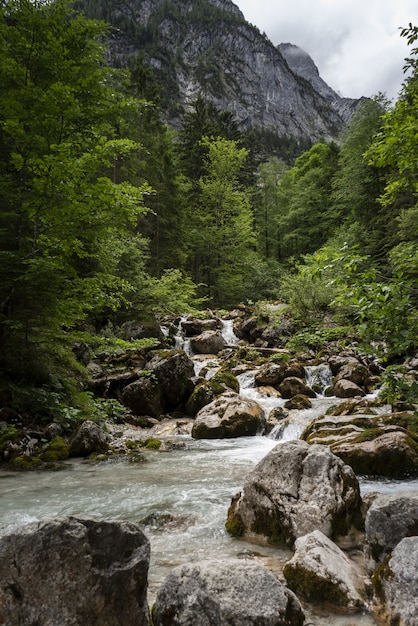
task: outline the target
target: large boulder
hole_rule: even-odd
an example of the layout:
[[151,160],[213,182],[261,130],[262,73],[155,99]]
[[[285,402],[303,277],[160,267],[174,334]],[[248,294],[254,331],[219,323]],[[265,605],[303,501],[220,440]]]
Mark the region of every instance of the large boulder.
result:
[[252,626],[304,626],[304,614],[299,602],[293,593],[289,590],[266,568],[260,564],[235,559],[216,563],[202,563],[177,567],[164,581],[158,592],[153,615],[154,626],[229,626],[233,625]]
[[284,362],[277,363],[269,362],[262,365],[256,373],[255,376],[255,381],[257,385],[270,385],[274,386],[278,385],[282,382],[286,375],[288,368],[288,364]]
[[80,426],[70,442],[69,449],[69,455],[73,457],[86,457],[97,452],[98,454],[107,452],[108,448],[108,441],[107,436],[100,426],[89,420],[85,420]]
[[243,398],[234,392],[227,392],[222,394],[209,404],[203,407],[198,413],[195,420],[192,431],[192,437],[196,439],[206,439],[225,438],[256,435],[261,426],[264,419],[264,412],[261,406],[256,402],[250,399]]
[[205,406],[214,400],[218,396],[228,391],[239,392],[240,386],[236,377],[230,372],[228,370],[220,369],[217,373],[208,380],[203,380],[201,383],[197,384],[186,405],[187,414],[194,416]]
[[133,626],[149,626],[149,621],[146,594],[150,551],[149,542],[139,527],[129,522],[97,521],[69,517],[61,520],[51,520],[29,524],[0,539],[0,623],[9,626],[53,626],[61,623],[67,626],[116,626],[120,624],[129,624]]
[[193,361],[189,357],[183,350],[173,350],[171,351],[165,351],[157,354],[147,363],[147,367],[156,377],[161,388],[163,396],[163,400],[166,410],[173,410],[187,401],[194,389],[194,384],[192,380],[195,374]]
[[352,467],[357,474],[364,474],[395,477],[401,477],[418,473],[418,447],[416,438],[406,431],[395,427],[385,427],[370,435],[371,439],[364,441],[335,443],[332,447],[334,453]]
[[334,395],[339,398],[348,398],[361,397],[366,395],[366,392],[358,385],[350,380],[344,379],[346,378],[342,378],[335,382],[334,389]]
[[159,419],[164,412],[164,407],[162,390],[161,386],[156,377],[144,373],[135,381],[127,385],[124,389],[121,396],[121,403],[132,411],[136,415],[147,415],[154,418]]
[[217,354],[224,348],[226,344],[224,339],[220,331],[207,330],[202,333],[201,334],[191,338],[190,343],[193,352],[200,354]]
[[364,585],[359,568],[343,553],[341,549],[319,530],[315,531],[297,539],[295,543],[295,552],[293,557],[286,563],[283,571],[287,584],[297,595],[305,598],[309,601],[324,602],[349,611],[364,608],[364,603],[361,593],[363,591]]
[[404,538],[397,544],[388,560],[380,567],[373,578],[375,610],[379,623],[389,626],[417,626],[418,606],[418,536]]
[[352,467],[356,474],[401,477],[418,473],[418,437],[412,432],[407,430],[412,416],[408,413],[395,413],[383,415],[373,414],[371,408],[369,413],[365,414],[359,413],[323,416],[314,421],[304,432],[301,437],[310,444],[319,443],[330,446],[333,452],[346,463]]
[[359,386],[363,387],[367,387],[369,381],[370,375],[368,368],[362,364],[358,362],[356,363],[352,362],[343,364],[339,369],[336,375],[336,381],[343,379],[348,380],[354,383]]
[[193,318],[189,318],[181,322],[181,327],[187,337],[199,335],[204,332],[210,330],[215,330],[220,327],[220,323],[219,319],[215,318],[203,319]]
[[360,516],[360,507],[361,501],[358,481],[352,469],[335,456],[327,446],[317,445],[311,446],[300,440],[279,444],[263,458],[245,480],[243,491],[233,498],[228,514],[226,527],[233,534],[258,539],[263,539],[273,543],[293,544],[295,539],[317,529],[321,530],[326,536],[334,538],[347,533],[353,521]]
[[365,544],[364,551],[367,570],[371,573],[378,567],[402,539],[409,536],[418,536],[418,492],[402,492],[395,494],[379,494],[373,501],[367,512],[365,522]]
[[294,376],[289,376],[282,381],[278,387],[278,389],[283,398],[292,398],[297,395],[302,395],[313,398],[316,397],[316,393],[309,387],[305,381],[298,377]]

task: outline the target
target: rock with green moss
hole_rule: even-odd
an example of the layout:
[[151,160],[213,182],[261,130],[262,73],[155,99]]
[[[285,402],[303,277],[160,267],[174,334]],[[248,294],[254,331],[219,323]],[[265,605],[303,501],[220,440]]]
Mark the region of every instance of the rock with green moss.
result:
[[160,384],[155,376],[149,374],[149,372],[142,372],[139,379],[129,384],[125,387],[121,396],[121,403],[132,411],[136,415],[140,415],[149,416],[153,418],[159,419],[164,412],[164,407],[162,389]]
[[205,406],[214,400],[218,396],[228,391],[239,392],[239,383],[236,377],[228,370],[222,369],[216,373],[213,377],[208,380],[206,380],[196,386],[186,405],[187,414],[194,416]]
[[272,543],[292,545],[295,539],[317,529],[330,538],[336,538],[347,534],[353,523],[359,522],[361,517],[361,501],[358,481],[352,469],[341,461],[327,446],[317,445],[310,446],[301,440],[280,443],[264,457],[247,477],[241,494],[234,498],[228,512],[228,521],[232,519],[235,528],[243,529],[242,535],[251,539],[262,540]]
[[56,436],[46,445],[40,456],[43,462],[51,462],[63,460],[67,459],[69,456],[69,448],[67,443],[62,436]]
[[301,394],[308,397],[312,398],[316,398],[316,393],[309,387],[305,381],[298,377],[294,376],[289,376],[282,381],[278,387],[279,392],[281,393],[282,397],[288,399]]
[[42,460],[38,456],[26,455],[25,454],[16,456],[10,461],[10,465],[13,469],[17,470],[26,471],[30,471],[40,469],[42,465]]
[[288,586],[299,596],[315,603],[325,603],[347,611],[360,610],[365,607],[362,593],[364,593],[364,584],[359,567],[346,556],[338,546],[318,530],[316,530],[296,540],[294,556],[285,564],[283,572]]
[[71,457],[86,457],[94,453],[104,453],[108,451],[108,439],[106,434],[99,425],[89,420],[85,420],[80,426],[74,435],[70,442],[69,449],[69,453]]
[[192,438],[199,439],[232,438],[243,436],[255,436],[260,429],[264,420],[264,412],[261,406],[256,402],[250,399],[243,398],[234,392],[225,392],[209,404],[201,409],[197,415],[192,430]]
[[301,410],[308,409],[312,407],[312,403],[306,395],[302,394],[297,394],[297,395],[286,401],[285,405],[284,405],[286,409],[293,410]]
[[317,443],[330,446],[333,452],[353,468],[357,474],[361,474],[394,477],[401,477],[418,474],[418,437],[408,425],[412,423],[413,417],[411,413],[394,413],[385,415],[353,413],[346,415],[332,415],[319,418],[312,423],[304,432],[301,437],[310,444]]

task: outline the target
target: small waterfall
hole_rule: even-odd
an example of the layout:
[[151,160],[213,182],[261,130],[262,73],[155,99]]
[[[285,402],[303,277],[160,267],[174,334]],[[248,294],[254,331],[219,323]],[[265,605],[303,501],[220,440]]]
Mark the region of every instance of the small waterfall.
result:
[[190,356],[192,353],[190,343],[190,338],[185,337],[182,326],[183,322],[187,319],[187,316],[182,316],[178,324],[177,329],[174,339],[175,340],[174,347],[177,350],[183,350]]
[[221,319],[222,328],[221,333],[227,345],[232,345],[234,346],[239,344],[239,338],[235,335],[233,327],[233,320],[231,319],[225,320]]
[[328,395],[326,393],[326,389],[331,389],[333,384],[333,378],[332,373],[330,367],[326,364],[322,363],[322,364],[315,366],[305,366],[306,377],[306,381],[309,386],[320,396]]

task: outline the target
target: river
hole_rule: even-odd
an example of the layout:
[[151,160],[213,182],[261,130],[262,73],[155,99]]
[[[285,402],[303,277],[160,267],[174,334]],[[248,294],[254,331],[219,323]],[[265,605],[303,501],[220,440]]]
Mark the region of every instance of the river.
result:
[[[273,447],[282,441],[298,437],[306,424],[326,410],[337,399],[320,397],[313,401],[312,410],[291,412],[288,423],[279,440],[263,436],[218,440],[194,440],[187,436],[176,436],[185,447],[168,452],[144,450],[144,463],[131,463],[126,460],[108,461],[97,463],[78,460],[67,461],[65,470],[18,473],[3,470],[0,474],[0,535],[8,533],[20,525],[46,518],[68,516],[86,516],[101,519],[122,519],[137,522],[145,520],[144,530],[151,543],[151,560],[149,576],[149,603],[153,602],[158,587],[171,568],[179,564],[232,557],[255,558],[280,575],[282,565],[291,555],[290,550],[252,544],[232,538],[225,532],[224,525],[230,500],[242,487],[246,475]],[[369,626],[376,624],[368,614],[346,616],[331,614],[324,609],[305,606],[308,620],[317,626]],[[398,481],[361,479],[361,491],[391,491],[403,489],[418,489],[418,481]],[[240,375],[241,394],[255,398],[269,410],[272,404],[277,406],[282,400],[260,396],[253,386],[252,373]]]

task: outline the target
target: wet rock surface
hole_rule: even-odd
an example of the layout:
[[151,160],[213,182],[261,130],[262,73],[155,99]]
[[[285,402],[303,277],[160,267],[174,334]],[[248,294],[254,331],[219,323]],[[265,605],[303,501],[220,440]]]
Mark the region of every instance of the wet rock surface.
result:
[[196,439],[211,439],[215,438],[236,437],[247,435],[255,435],[261,426],[264,414],[262,407],[255,401],[241,397],[236,392],[225,392],[209,404],[202,408],[197,415],[192,430],[192,437]]
[[71,517],[60,520],[50,520],[27,525],[0,539],[0,623],[9,626],[24,626],[64,624],[68,626],[117,626],[122,623],[134,626],[149,626],[149,614],[146,596],[150,549],[148,540],[138,526],[127,522],[96,521]]
[[260,626],[304,626],[304,614],[300,604],[295,595],[289,590],[265,567],[256,563],[237,560],[228,560],[222,563],[206,563],[187,565],[176,568],[164,581],[157,595],[153,617],[155,626],[229,626],[233,625]]
[[364,607],[364,601],[360,592],[365,590],[360,570],[331,540],[318,530],[297,539],[295,543],[295,554],[286,564],[284,568],[284,573],[288,586],[297,594],[309,600],[320,601],[348,610],[358,610]]
[[346,465],[325,446],[317,445],[310,446],[302,441],[298,440],[279,444],[264,458],[246,478],[242,492],[233,499],[228,513],[227,528],[235,534],[251,537],[258,536],[274,543],[292,544],[296,538],[318,529],[327,536],[334,537],[347,533],[353,521],[359,513],[361,503],[358,481],[352,469]]

